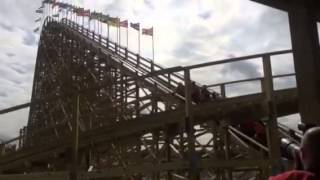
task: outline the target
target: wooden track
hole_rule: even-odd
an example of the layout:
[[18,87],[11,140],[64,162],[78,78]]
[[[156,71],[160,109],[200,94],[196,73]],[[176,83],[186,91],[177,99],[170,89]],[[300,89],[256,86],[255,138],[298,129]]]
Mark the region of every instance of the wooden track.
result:
[[[0,171],[6,174],[28,172],[57,171],[78,171],[89,178],[124,176],[131,179],[148,178],[153,177],[171,179],[175,177],[188,177],[215,178],[227,176],[242,179],[248,176],[267,177],[270,167],[277,166],[279,155],[279,149],[276,121],[277,117],[298,113],[297,103],[298,99],[296,89],[289,89],[273,91],[272,83],[273,77],[271,72],[270,57],[277,54],[290,53],[290,51],[277,52],[185,67],[164,68],[147,59],[139,56],[99,35],[65,19],[58,23],[49,18],[45,23],[41,37],[36,67],[32,99],[31,103],[4,110],[5,112],[31,106],[28,125],[18,138],[19,144],[18,150],[0,155]],[[191,69],[216,65],[220,63],[230,63],[253,58],[262,58],[264,66],[264,77],[212,85],[221,88],[222,97],[205,103],[195,103],[191,97]],[[246,137],[236,130],[248,118],[264,119],[268,130],[268,144],[262,144],[252,137]],[[225,88],[228,84],[254,81],[261,81],[261,93],[253,94],[230,98],[225,94]],[[184,84],[186,97],[175,93],[179,82]],[[90,166],[102,173],[85,173]]]

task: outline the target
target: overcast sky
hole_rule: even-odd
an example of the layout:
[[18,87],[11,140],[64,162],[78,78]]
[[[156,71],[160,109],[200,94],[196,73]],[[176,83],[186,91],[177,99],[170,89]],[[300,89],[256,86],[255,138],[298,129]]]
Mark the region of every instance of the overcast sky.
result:
[[[258,53],[291,49],[288,21],[287,13],[266,7],[247,0],[115,0],[68,0],[67,2],[119,17],[123,20],[127,19],[131,22],[140,22],[142,27],[154,27],[155,49],[155,62],[168,67],[180,65],[187,65]],[[33,32],[33,29],[42,25],[33,21],[40,16],[33,12],[41,5],[40,0],[2,0],[0,8],[0,108],[4,108],[29,101],[30,99],[34,67],[36,57],[39,34]],[[262,76],[261,61],[245,61],[247,62],[194,71],[192,77],[198,81],[210,84],[226,81]],[[18,111],[0,117],[1,124],[0,129],[0,135],[14,136],[13,132],[17,132],[18,127],[22,127],[27,121],[28,110]],[[272,63],[275,74],[290,73],[294,72],[291,54],[283,56],[275,57]],[[151,38],[142,36],[141,43],[142,55],[151,58]],[[256,91],[258,86],[253,83],[236,87],[237,90],[229,90],[230,95],[240,94],[249,90]],[[129,29],[129,49],[137,52],[137,36],[135,30]],[[295,86],[295,78],[289,78],[277,81],[279,87]],[[125,44],[125,29],[122,33],[122,44]]]

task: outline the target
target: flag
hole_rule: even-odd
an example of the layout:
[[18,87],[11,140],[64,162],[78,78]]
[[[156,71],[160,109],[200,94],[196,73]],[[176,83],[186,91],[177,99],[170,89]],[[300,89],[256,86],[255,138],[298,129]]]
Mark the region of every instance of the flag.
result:
[[34,33],[38,32],[40,28],[38,27],[33,30],[34,32]]
[[41,21],[41,18],[39,18],[34,21],[37,22]]
[[51,16],[53,17],[59,17],[59,14],[55,14],[53,15]]
[[59,6],[60,3],[55,1],[53,1],[52,6],[52,10],[55,6]]
[[81,8],[75,7],[73,9],[73,13],[79,14],[77,13],[80,12]]
[[119,25],[121,26],[119,27],[123,27],[128,28],[128,20],[123,20],[125,21],[120,21]]
[[118,27],[119,26],[120,18],[116,17],[110,17],[109,16],[108,23],[110,26],[114,26]]
[[90,15],[90,20],[95,19],[100,20],[101,18],[102,13],[98,13],[94,11],[94,13],[93,11]]
[[142,30],[142,34],[145,35],[153,36],[153,27],[149,28],[143,28]]
[[59,8],[61,8],[66,9],[70,7],[70,5],[66,3],[59,3]]
[[140,30],[140,23],[130,23],[130,27],[138,31]]
[[68,4],[67,9],[69,11],[73,11],[75,7],[72,5]]
[[37,9],[43,9],[44,7],[44,3],[42,3],[42,5]]
[[51,0],[43,0],[42,3],[47,3],[51,4],[55,1]]
[[37,8],[36,13],[42,14],[43,13],[43,9],[38,9]]
[[82,7],[79,12],[76,14],[79,16],[86,16],[90,17],[90,10],[84,10]]
[[106,23],[108,23],[109,17],[111,16],[102,14],[101,13],[100,18],[101,22]]

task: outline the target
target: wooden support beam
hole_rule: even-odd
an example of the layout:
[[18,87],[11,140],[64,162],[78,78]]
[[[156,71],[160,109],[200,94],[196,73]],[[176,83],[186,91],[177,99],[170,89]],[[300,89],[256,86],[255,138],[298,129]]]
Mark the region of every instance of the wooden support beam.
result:
[[299,100],[299,109],[302,120],[303,123],[311,125],[316,124],[320,125],[320,72],[320,55],[319,38],[317,29],[317,25],[312,10],[308,9],[307,10],[293,11],[289,13],[289,19],[293,52],[296,75],[298,92]]
[[266,121],[267,127],[267,135],[269,151],[269,157],[273,160],[275,161],[274,167],[279,168],[280,158],[281,157],[280,150],[280,140],[278,135],[278,131],[277,124],[278,124],[277,119],[276,100],[274,94],[273,79],[271,63],[271,59],[270,56],[266,55],[264,57],[263,55],[263,60],[264,82],[264,86],[263,90],[266,98],[265,99],[265,103],[267,108],[268,116],[269,117],[267,123]]
[[191,70],[187,69],[184,71],[185,81],[185,102],[185,120],[186,130],[188,137],[187,136],[188,142],[188,157],[190,162],[190,166],[189,175],[190,180],[196,180],[200,178],[199,175],[199,171],[198,166],[199,162],[198,161],[200,160],[195,151],[195,140],[194,119],[192,106],[192,102],[191,95],[193,88],[191,82],[190,75],[190,71]]
[[73,143],[72,150],[72,158],[71,175],[72,180],[78,180],[78,168],[79,144],[79,124],[80,108],[79,110],[80,104],[80,96],[79,95],[75,96],[75,97],[73,122],[73,125],[72,130],[73,134],[72,145]]
[[4,114],[15,111],[26,108],[30,106],[30,103],[25,103],[23,104],[17,105],[15,106],[0,110],[0,115],[3,114]]
[[[146,174],[154,172],[161,172],[171,170],[177,171],[178,170],[183,170],[188,169],[190,165],[188,161],[182,160],[178,160],[180,161],[169,162],[155,165],[151,163],[144,163],[139,165],[129,166],[127,167],[125,172],[124,171],[122,167],[109,168],[98,172],[93,172],[89,173],[85,172],[81,173],[83,177],[91,178],[92,179],[116,177],[121,177],[125,173],[129,175],[131,174],[142,173]],[[250,171],[251,170],[257,170],[257,167],[263,167],[272,163],[268,160],[263,159],[255,160],[225,160],[211,159],[207,159],[202,161],[201,165],[198,167],[201,169],[205,169],[214,168],[212,169],[221,168],[228,168],[236,170],[238,169],[245,168]],[[252,167],[248,169],[247,167]]]
[[305,7],[312,7],[314,12],[315,18],[316,16],[317,21],[320,21],[320,2],[317,0],[307,0],[309,1],[303,0],[289,0],[291,1],[285,0],[250,0],[259,3],[284,11],[290,12],[304,10]]
[[43,172],[39,173],[23,174],[1,175],[0,176],[0,180],[69,180],[69,173],[67,172]]

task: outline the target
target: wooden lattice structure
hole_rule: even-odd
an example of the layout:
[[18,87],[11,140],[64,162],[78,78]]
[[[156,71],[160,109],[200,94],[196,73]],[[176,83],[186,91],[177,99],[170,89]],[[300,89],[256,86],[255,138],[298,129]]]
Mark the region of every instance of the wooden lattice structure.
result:
[[[280,153],[280,138],[276,118],[298,112],[296,89],[273,90],[273,79],[296,75],[288,74],[273,76],[271,69],[271,57],[292,52],[290,50],[231,59],[184,67],[164,68],[140,56],[98,34],[66,19],[59,21],[47,18],[44,24],[39,44],[31,103],[20,106],[30,106],[28,126],[22,129],[19,137],[2,145],[2,154],[0,158],[0,172],[7,174],[50,172],[50,174],[35,174],[41,177],[65,177],[91,179],[112,179],[116,178],[135,179],[250,179],[266,179],[274,169],[279,169]],[[208,86],[218,88],[221,97],[211,99],[205,102],[195,102],[192,96],[192,89],[202,85],[192,83],[190,72],[194,69],[242,61],[255,58],[263,63],[264,77],[224,83]],[[239,129],[239,125],[247,118],[263,119],[267,134],[267,143],[262,143],[253,137],[249,137]],[[261,93],[229,98],[226,92],[227,85],[258,80],[261,84]],[[5,147],[16,140],[18,149],[10,151]],[[177,93],[177,89],[182,83],[183,94]],[[283,127],[281,132],[286,132]]]

